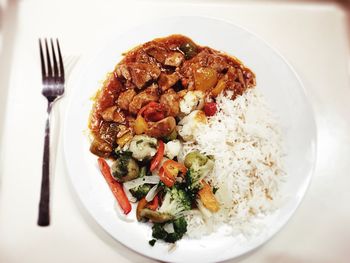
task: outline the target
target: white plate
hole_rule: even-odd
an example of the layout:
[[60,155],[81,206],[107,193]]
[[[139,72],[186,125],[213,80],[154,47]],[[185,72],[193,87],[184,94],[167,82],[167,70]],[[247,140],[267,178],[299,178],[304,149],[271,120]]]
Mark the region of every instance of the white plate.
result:
[[[305,193],[311,177],[315,161],[316,129],[313,114],[301,83],[296,74],[282,57],[262,40],[244,29],[223,21],[200,17],[175,17],[153,22],[130,31],[107,41],[101,49],[88,63],[84,63],[81,71],[76,76],[74,83],[74,93],[71,97],[70,105],[67,114],[64,138],[65,157],[70,178],[82,202],[95,220],[113,237],[128,247],[146,256],[165,261],[185,261],[208,262],[219,261],[239,256],[261,245],[274,235],[288,220],[296,209]],[[177,243],[177,250],[168,253],[168,247],[160,243],[153,247],[149,246],[148,242],[151,238],[151,230],[149,226],[135,221],[131,223],[125,222],[119,219],[115,211],[115,201],[104,179],[98,170],[96,163],[96,157],[89,153],[89,142],[86,136],[87,124],[91,103],[90,98],[100,85],[107,72],[112,71],[121,58],[121,53],[137,45],[158,37],[165,36],[177,33],[186,35],[193,39],[196,43],[224,51],[237,57],[247,66],[256,73],[258,87],[279,117],[283,132],[287,155],[285,161],[288,180],[282,190],[284,196],[288,198],[275,213],[264,220],[268,227],[264,231],[245,242],[238,238],[217,233],[198,240],[184,239]],[[130,214],[130,218],[135,218],[134,214]]]

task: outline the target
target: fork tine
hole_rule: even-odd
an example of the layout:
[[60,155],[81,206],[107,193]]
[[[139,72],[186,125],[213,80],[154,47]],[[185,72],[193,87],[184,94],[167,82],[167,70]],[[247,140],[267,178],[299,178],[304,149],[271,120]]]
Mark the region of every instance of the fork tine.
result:
[[64,67],[64,66],[61,54],[59,42],[57,38],[56,39],[57,48],[58,52],[58,55],[60,67],[60,76],[62,80],[63,82],[65,78]]
[[50,57],[48,46],[46,37],[45,39],[46,55],[47,63],[47,67],[48,77],[52,77],[52,67]]
[[42,78],[44,80],[46,76],[45,62],[43,54],[42,44],[41,43],[41,39],[39,39],[39,43],[40,55],[41,64]]
[[56,58],[55,51],[53,43],[53,41],[54,40],[50,39],[51,45],[52,55],[53,61],[53,65],[54,75],[52,75],[56,78],[54,79],[58,79],[59,75],[57,62]]

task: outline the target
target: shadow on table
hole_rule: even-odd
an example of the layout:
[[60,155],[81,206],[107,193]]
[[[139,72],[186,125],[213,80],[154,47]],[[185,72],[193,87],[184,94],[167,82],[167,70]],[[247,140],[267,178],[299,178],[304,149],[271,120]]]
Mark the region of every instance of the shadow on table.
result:
[[[3,157],[2,147],[3,133],[6,113],[8,92],[9,88],[13,54],[17,28],[17,9],[18,5],[17,0],[8,0],[6,6],[0,5],[0,34],[2,42],[0,48],[0,175],[2,174],[1,169]],[[0,179],[0,186],[1,184],[1,177]]]

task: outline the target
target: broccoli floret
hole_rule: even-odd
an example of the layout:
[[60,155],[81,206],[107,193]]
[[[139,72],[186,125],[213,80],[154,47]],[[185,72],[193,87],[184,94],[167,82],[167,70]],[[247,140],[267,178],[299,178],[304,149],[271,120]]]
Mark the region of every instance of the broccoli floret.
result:
[[156,239],[153,239],[149,241],[149,244],[152,246],[154,246],[156,242]]
[[214,166],[214,161],[213,161],[211,156],[206,156],[196,151],[187,154],[185,158],[185,165],[188,169],[188,171],[185,178],[189,187],[194,189],[197,188],[201,180],[207,175],[211,172]]
[[166,224],[162,223],[155,223],[152,228],[152,237],[157,238],[155,239],[160,239],[165,240],[166,236],[167,238],[168,233],[164,230],[164,225]]
[[145,195],[146,196],[149,191],[150,191],[151,187],[151,186],[147,184],[142,184],[144,185],[141,185],[137,187],[130,189],[130,193],[138,200],[142,199]]
[[183,236],[187,231],[187,223],[183,216],[179,218],[175,219],[172,223],[173,224],[174,232],[170,233],[169,233],[164,229],[165,223],[159,224],[161,223],[155,224],[152,228],[152,236],[157,239],[161,239],[169,243],[174,243],[178,240],[182,238]]
[[184,190],[179,188],[175,185],[175,186],[167,190],[167,191],[162,204],[158,211],[158,212],[162,213],[166,213],[174,216],[175,218],[181,216],[182,212],[186,211],[191,209],[191,201],[190,199]]

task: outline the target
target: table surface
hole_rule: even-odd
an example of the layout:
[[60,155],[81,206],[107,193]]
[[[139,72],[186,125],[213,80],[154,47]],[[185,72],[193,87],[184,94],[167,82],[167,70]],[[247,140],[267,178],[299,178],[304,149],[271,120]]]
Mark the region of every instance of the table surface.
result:
[[[45,36],[59,36],[69,71],[80,57],[113,33],[117,33],[156,17],[164,17],[170,14],[183,15],[202,15],[223,18],[243,26],[259,35],[282,53],[297,71],[305,86],[316,116],[318,139],[317,162],[314,177],[303,201],[290,221],[274,238],[261,248],[237,260],[243,262],[349,262],[350,226],[350,190],[350,159],[350,118],[349,103],[350,93],[348,63],[349,53],[345,13],[337,6],[329,5],[265,3],[253,1],[243,3],[235,1],[180,1],[176,2],[152,1],[58,1],[24,0],[3,2],[0,14],[0,88],[0,262],[101,262],[155,262],[128,249],[113,239],[99,227],[83,208],[71,185],[65,169],[61,144],[63,138],[56,133],[58,144],[53,178],[52,207],[52,226],[43,229],[36,225],[39,194],[46,102],[40,95],[41,88],[37,38]],[[65,108],[71,91],[68,85],[66,97],[55,106],[56,131],[61,130]]]

